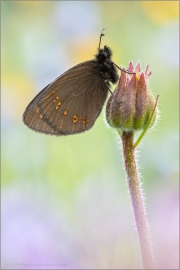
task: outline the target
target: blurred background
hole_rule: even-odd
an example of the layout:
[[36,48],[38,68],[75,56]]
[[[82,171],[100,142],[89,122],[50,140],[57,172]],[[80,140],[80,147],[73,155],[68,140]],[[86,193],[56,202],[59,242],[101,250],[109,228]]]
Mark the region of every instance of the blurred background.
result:
[[139,59],[144,70],[147,62],[153,72],[148,84],[154,96],[160,95],[158,107],[160,112],[159,122],[149,131],[138,149],[138,159],[149,221],[157,269],[179,269],[178,223],[179,203],[178,181],[179,121],[179,1],[1,1],[1,21],[2,41],[1,45],[2,67],[1,79],[2,97],[1,109],[2,115],[2,174],[1,227],[2,231],[1,256],[2,269],[139,269],[141,265],[139,249],[125,176],[120,139],[114,130],[107,127],[103,111],[91,130],[79,135],[63,137],[55,137],[36,133],[26,127],[21,120],[24,109],[38,92],[62,73],[74,65],[93,58],[98,46],[99,38],[102,28],[106,29],[101,46],[107,45],[113,49],[113,62],[127,68],[129,61],[136,63]]

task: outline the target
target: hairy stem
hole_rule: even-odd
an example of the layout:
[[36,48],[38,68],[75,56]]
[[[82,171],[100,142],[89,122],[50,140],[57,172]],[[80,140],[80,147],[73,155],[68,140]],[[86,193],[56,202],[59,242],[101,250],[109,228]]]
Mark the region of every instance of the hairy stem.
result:
[[135,221],[136,226],[137,230],[141,253],[142,260],[144,269],[153,269],[153,261],[152,250],[149,231],[148,225],[142,193],[140,184],[139,180],[137,167],[135,159],[135,155],[133,145],[134,132],[127,132],[123,131],[122,137],[123,149],[123,153],[126,173],[127,177],[127,181],[130,193],[130,194]]

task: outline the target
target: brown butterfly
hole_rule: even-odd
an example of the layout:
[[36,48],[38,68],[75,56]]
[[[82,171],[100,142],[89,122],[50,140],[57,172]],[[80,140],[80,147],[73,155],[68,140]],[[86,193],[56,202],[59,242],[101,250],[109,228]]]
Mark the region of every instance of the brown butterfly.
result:
[[23,115],[23,122],[31,129],[38,132],[59,136],[80,133],[90,129],[99,115],[107,97],[109,89],[110,83],[115,84],[119,78],[117,71],[116,65],[111,61],[112,53],[111,49],[107,46],[100,50],[101,37],[104,36],[103,29],[100,38],[98,51],[93,60],[86,61],[71,68],[61,75],[42,90],[30,103],[27,107]]

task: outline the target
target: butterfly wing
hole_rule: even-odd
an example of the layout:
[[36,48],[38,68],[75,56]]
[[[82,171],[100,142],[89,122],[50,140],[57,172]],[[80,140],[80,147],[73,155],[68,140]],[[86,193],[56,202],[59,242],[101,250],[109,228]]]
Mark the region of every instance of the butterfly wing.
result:
[[44,88],[31,102],[26,109],[23,115],[23,121],[28,127],[36,131],[57,136],[79,133],[89,129],[92,127],[96,119],[100,113],[107,96],[108,88],[101,76],[99,76],[99,70],[96,61],[92,60],[80,64],[70,69]]

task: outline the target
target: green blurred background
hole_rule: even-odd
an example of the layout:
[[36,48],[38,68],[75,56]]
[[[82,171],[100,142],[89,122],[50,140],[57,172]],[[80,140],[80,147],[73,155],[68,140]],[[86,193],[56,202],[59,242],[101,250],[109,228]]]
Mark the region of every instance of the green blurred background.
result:
[[138,244],[122,160],[121,142],[115,131],[107,127],[103,111],[91,130],[79,135],[60,137],[48,136],[31,131],[22,122],[21,117],[27,105],[38,92],[67,69],[78,63],[91,59],[96,52],[102,27],[106,29],[101,46],[107,45],[113,49],[113,59],[116,64],[127,67],[130,60],[135,64],[139,59],[144,70],[147,62],[153,72],[149,82],[150,88],[154,96],[160,95],[158,107],[160,111],[159,122],[147,134],[138,150],[138,157],[153,245],[156,264],[158,269],[179,269],[178,224],[178,205],[179,200],[178,183],[178,156],[179,146],[178,137],[179,119],[178,115],[179,101],[179,1],[46,1],[1,1],[1,21],[2,41],[1,45],[2,67],[1,79],[2,97],[1,109],[2,115],[2,208],[2,246],[1,257],[2,269],[139,269],[141,265]]

